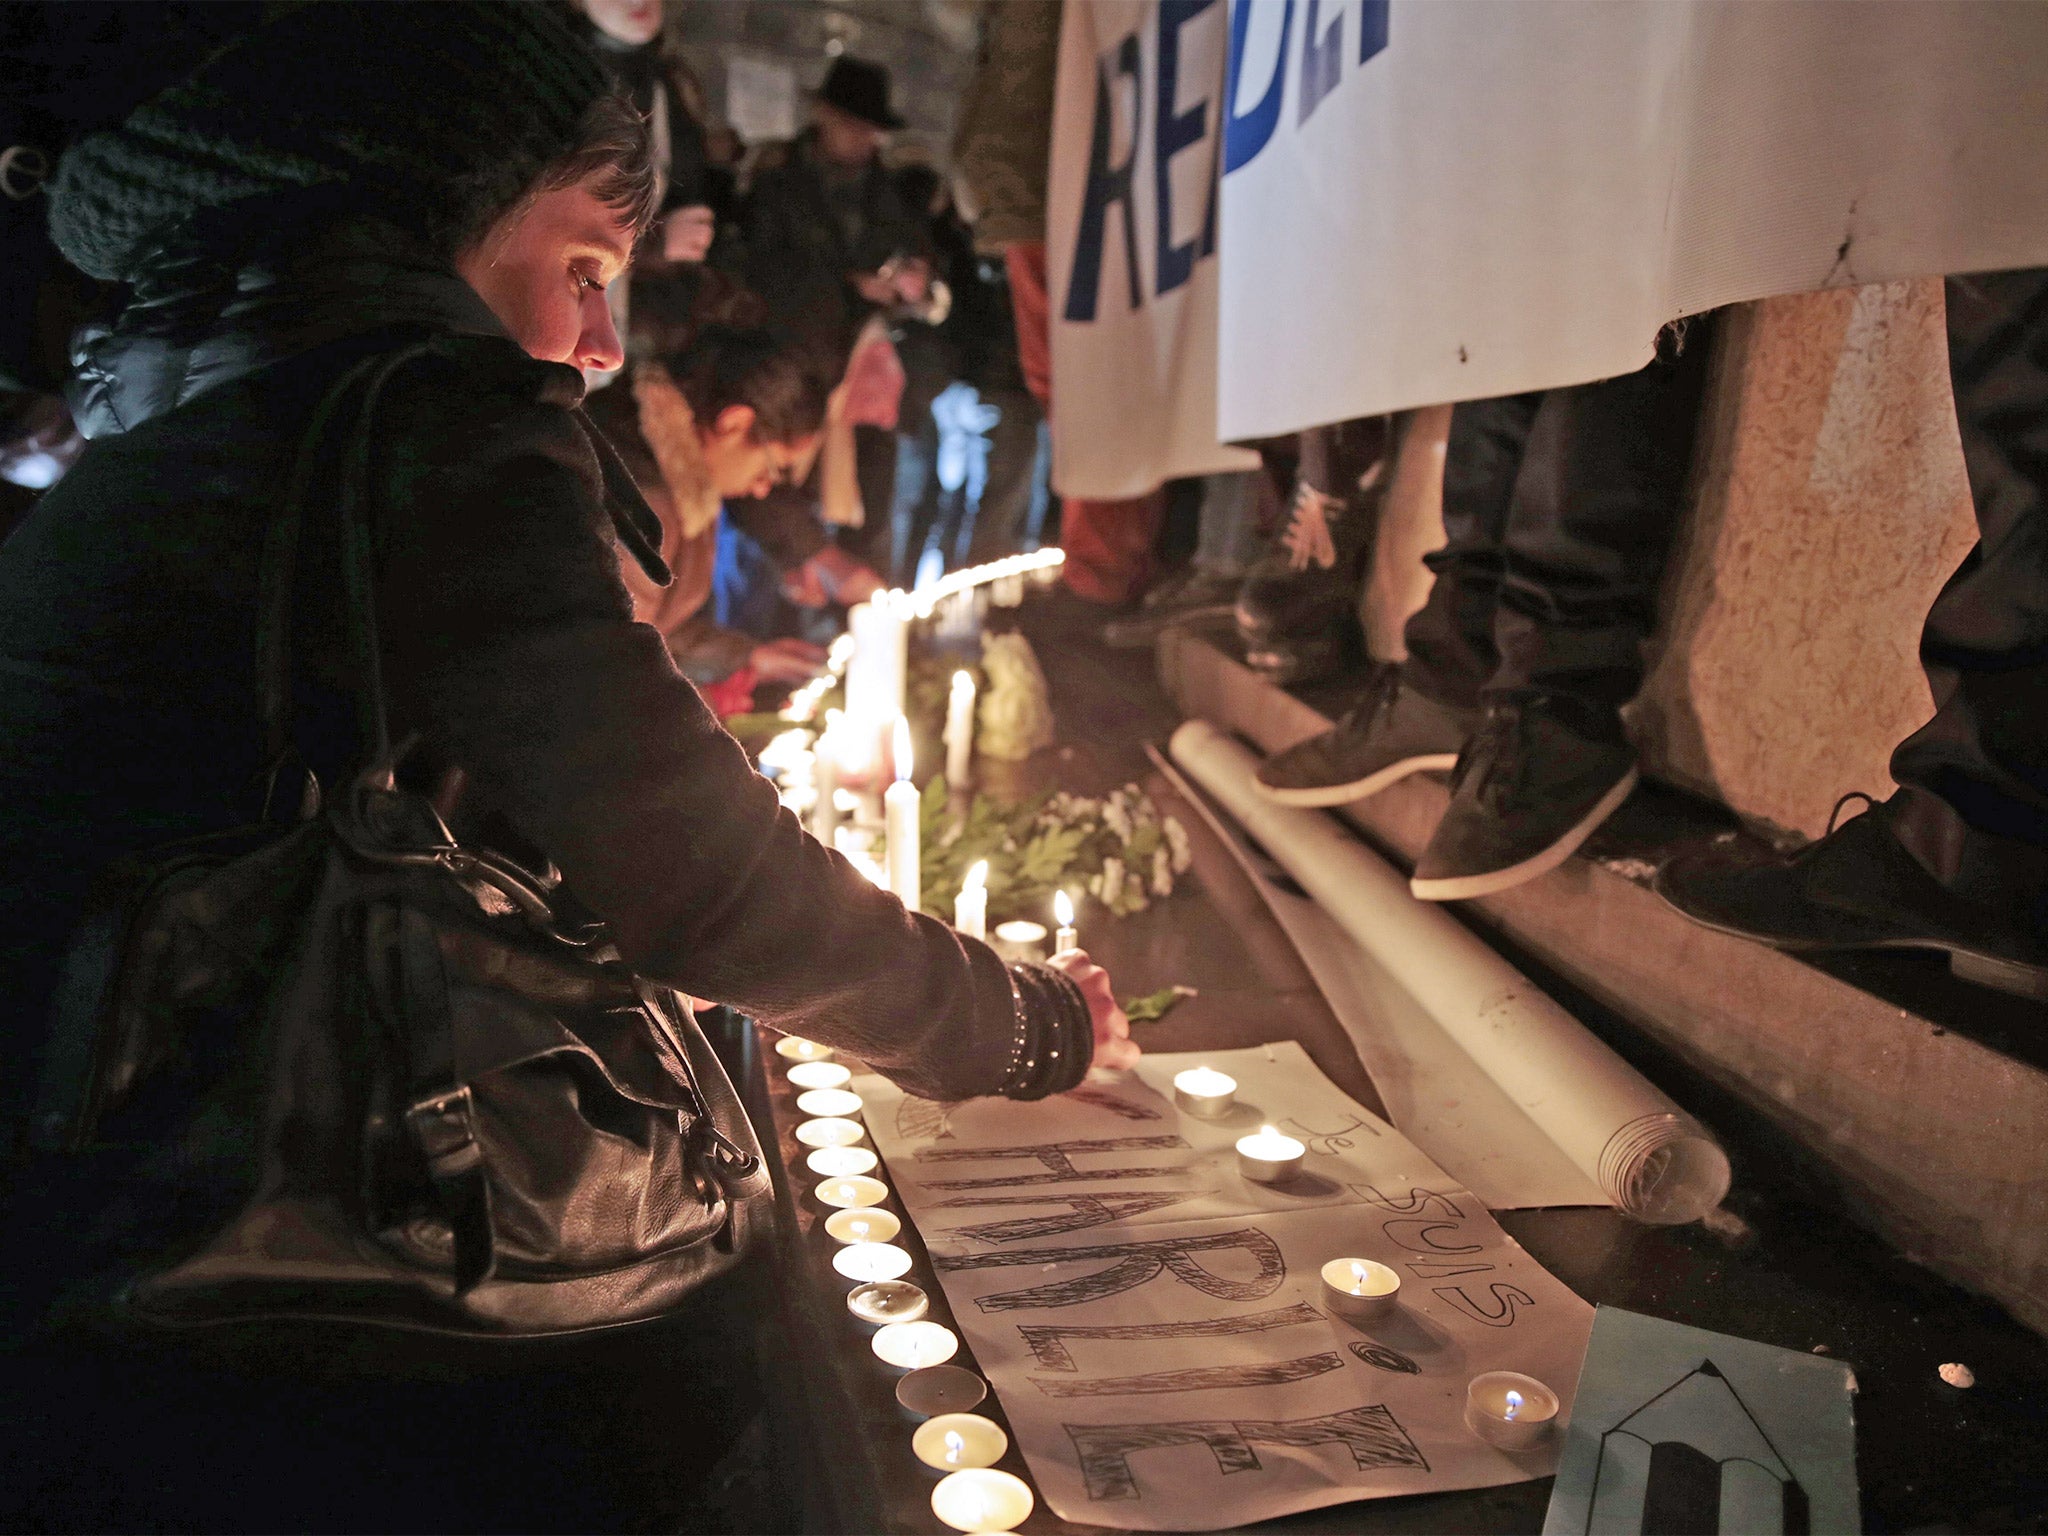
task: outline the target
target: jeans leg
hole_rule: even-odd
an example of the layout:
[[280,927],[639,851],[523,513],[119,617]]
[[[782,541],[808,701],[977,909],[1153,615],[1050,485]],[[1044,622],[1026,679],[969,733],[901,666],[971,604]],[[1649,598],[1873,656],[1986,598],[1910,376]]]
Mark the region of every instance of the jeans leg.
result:
[[1712,315],[1691,321],[1677,354],[1622,377],[1545,393],[1531,428],[1503,535],[1503,566],[1494,634],[1501,666],[1486,690],[1491,694],[1542,693],[1577,698],[1603,719],[1634,696],[1642,679],[1642,644],[1654,622],[1656,592],[1676,528],[1692,454],[1711,348]]
[[1259,470],[1217,474],[1205,476],[1197,544],[1192,563],[1200,572],[1219,577],[1243,576],[1259,553],[1257,516]]
[[1937,879],[1973,899],[2036,904],[2048,889],[2048,572],[2048,269],[1949,279],[1946,304],[1955,407],[1981,540],[1934,601],[1923,631],[1921,655],[1936,705],[1935,717],[1896,748],[1890,771],[1903,788],[1889,807],[1895,832]]
[[1457,707],[1474,707],[1499,664],[1494,638],[1495,617],[1505,564],[1504,533],[1530,433],[1545,396],[1539,392],[1459,404],[1454,411],[1447,444],[1443,496],[1446,545],[1424,558],[1436,579],[1424,606],[1409,619],[1404,632],[1408,657],[1402,678],[1430,698]]

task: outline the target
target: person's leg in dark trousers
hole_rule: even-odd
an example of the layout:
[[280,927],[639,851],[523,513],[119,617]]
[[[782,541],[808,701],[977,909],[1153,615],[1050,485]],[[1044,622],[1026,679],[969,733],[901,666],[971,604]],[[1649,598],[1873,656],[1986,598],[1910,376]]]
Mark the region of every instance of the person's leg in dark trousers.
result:
[[[1665,333],[1659,359],[1630,375],[1543,393],[1521,439],[1513,492],[1500,538],[1493,629],[1497,666],[1478,693],[1483,715],[1454,772],[1452,802],[1416,866],[1410,889],[1424,900],[1456,900],[1494,893],[1533,879],[1562,863],[1628,797],[1638,773],[1618,712],[1641,685],[1643,644],[1654,621],[1656,591],[1678,523],[1707,372],[1712,316]],[[1445,487],[1468,471],[1459,454],[1503,467],[1514,457],[1521,411],[1503,412],[1484,440],[1460,429],[1461,406],[1453,418]],[[1492,567],[1476,560],[1472,586]]]
[[1950,279],[1947,288],[1950,363],[1956,413],[1981,539],[1934,602],[1923,630],[1921,654],[1937,710],[1931,720],[1899,745],[1890,764],[1899,792],[1791,857],[1746,864],[1701,854],[1672,861],[1658,875],[1658,890],[1686,915],[1710,926],[1796,951],[1918,946],[1948,952],[1959,975],[2028,995],[2048,998],[2048,269]]
[[982,399],[999,413],[987,434],[989,440],[987,474],[980,501],[974,513],[965,564],[984,564],[1022,551],[1034,496],[1041,416],[1031,396],[1022,389],[983,388]]

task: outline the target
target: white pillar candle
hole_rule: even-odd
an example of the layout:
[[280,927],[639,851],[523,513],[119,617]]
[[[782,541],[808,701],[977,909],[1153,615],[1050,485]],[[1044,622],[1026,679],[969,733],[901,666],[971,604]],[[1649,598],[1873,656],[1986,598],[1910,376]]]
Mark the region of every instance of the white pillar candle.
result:
[[1261,1183],[1281,1183],[1300,1174],[1306,1151],[1305,1144],[1267,1124],[1258,1133],[1240,1138],[1235,1145],[1241,1174],[1246,1178]]
[[1054,941],[1054,953],[1060,953],[1078,948],[1078,940],[1073,903],[1064,890],[1055,891],[1053,905],[1058,927]]
[[964,670],[954,672],[951,684],[944,735],[945,752],[945,775],[949,789],[963,789],[970,783],[976,689],[972,675]]
[[799,1095],[796,1108],[806,1116],[829,1118],[849,1118],[861,1112],[862,1101],[858,1094],[842,1088],[817,1088]]
[[993,934],[993,945],[1004,959],[1014,962],[1036,961],[1042,958],[1047,931],[1043,925],[1027,920],[1010,920],[997,926]]
[[[873,1352],[886,1364],[912,1370],[943,1364],[950,1360],[958,1349],[958,1339],[951,1329],[930,1320],[891,1323],[878,1331],[872,1341]],[[842,1248],[840,1257],[855,1250]]]
[[945,1471],[993,1466],[1007,1452],[1009,1442],[1006,1433],[991,1420],[976,1414],[948,1413],[929,1418],[913,1432],[912,1448],[915,1455],[927,1465]]
[[900,714],[895,719],[895,779],[884,796],[886,852],[889,889],[913,912],[921,906],[919,827],[920,796],[912,779],[911,735],[908,720]]
[[[861,1242],[847,1245],[839,1249],[833,1258],[833,1267],[844,1278],[857,1281],[872,1281],[896,1279],[908,1272],[912,1263],[910,1256],[903,1248],[887,1242]],[[920,1324],[896,1326],[926,1326]]]
[[843,1175],[825,1179],[818,1184],[815,1191],[819,1200],[824,1204],[840,1208],[849,1208],[880,1205],[888,1196],[888,1188],[880,1180],[862,1175]]
[[848,1293],[847,1303],[849,1311],[862,1322],[880,1325],[922,1318],[928,1309],[928,1297],[919,1286],[904,1280],[864,1282]]
[[828,1117],[808,1120],[796,1126],[794,1134],[799,1143],[811,1148],[841,1147],[854,1145],[864,1139],[865,1129],[857,1122],[842,1118]]
[[788,1070],[787,1077],[792,1086],[804,1090],[844,1088],[851,1078],[850,1069],[841,1063],[820,1061],[799,1063]]
[[822,1147],[810,1152],[806,1158],[806,1167],[814,1174],[826,1178],[869,1174],[878,1166],[878,1158],[874,1152],[864,1147]]
[[1324,1304],[1335,1314],[1349,1318],[1362,1319],[1387,1314],[1396,1308],[1402,1282],[1399,1273],[1387,1265],[1361,1258],[1341,1258],[1328,1261],[1321,1268]]
[[1172,1079],[1176,1106],[1193,1117],[1211,1120],[1223,1118],[1232,1110],[1237,1083],[1230,1076],[1206,1067],[1198,1067],[1180,1072]]
[[811,1062],[830,1061],[835,1054],[833,1048],[797,1037],[785,1036],[777,1041],[775,1048],[780,1057],[793,1062]]
[[840,816],[836,801],[841,775],[842,730],[837,711],[828,711],[826,730],[819,737],[814,754],[813,773],[816,795],[811,812],[811,835],[829,848],[834,847]]
[[901,1224],[898,1218],[888,1210],[874,1207],[857,1207],[835,1210],[825,1223],[828,1234],[842,1244],[867,1242],[888,1243],[900,1234]]
[[1543,1382],[1517,1372],[1487,1372],[1473,1378],[1468,1385],[1465,1422],[1475,1435],[1502,1450],[1519,1451],[1534,1448],[1550,1433],[1560,1406],[1557,1394]]
[[986,1467],[950,1473],[935,1487],[932,1497],[932,1511],[946,1526],[965,1532],[998,1532],[1012,1530],[1030,1515],[1034,1500],[1029,1486],[1016,1476]]
[[902,593],[893,591],[879,594],[869,603],[857,605],[848,612],[848,632],[855,642],[846,674],[846,714],[849,728],[858,736],[859,762],[871,765],[881,744],[881,735],[890,721],[905,711],[908,617],[911,610]]
[[988,865],[987,860],[980,860],[970,867],[955,902],[954,925],[958,931],[974,938],[986,940],[987,889],[986,884]]

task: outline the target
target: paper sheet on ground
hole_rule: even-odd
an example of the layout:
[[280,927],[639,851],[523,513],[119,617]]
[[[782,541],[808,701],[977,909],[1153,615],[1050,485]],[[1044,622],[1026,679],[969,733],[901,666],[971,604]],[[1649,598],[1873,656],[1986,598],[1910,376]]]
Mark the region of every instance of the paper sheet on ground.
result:
[[1854,1373],[1837,1361],[1603,1307],[1598,1311],[1544,1528],[1546,1536],[1632,1535],[1646,1531],[1723,1531],[1759,1536],[1860,1531],[1853,1419]]
[[[1393,1128],[1338,1092],[1292,1041],[1245,1050],[1148,1057],[1133,1073],[1036,1104],[989,1099],[948,1106],[910,1099],[878,1077],[857,1078],[871,1136],[928,1249],[974,1355],[996,1389],[1043,1498],[1065,1520],[1133,1530],[1217,1530],[1353,1499],[1510,1483],[1551,1472],[1555,1448],[1512,1457],[1478,1440],[1462,1423],[1466,1383],[1481,1370],[1516,1369],[1555,1385],[1568,1406],[1592,1311],[1500,1230],[1477,1199]],[[1404,1305],[1391,1320],[1355,1326],[1324,1312],[1319,1268],[1336,1257],[1376,1258],[1402,1273]],[[1234,1142],[1267,1122],[1308,1144],[1304,1178],[1279,1188],[1248,1182],[1237,1171]],[[1172,1103],[1172,1074],[1205,1063],[1239,1080],[1238,1109],[1222,1122],[1187,1118]]]
[[1458,1182],[1493,1210],[1613,1205],[1608,1194],[1573,1163],[1504,1090],[1331,916],[1270,861],[1245,844],[1234,825],[1215,813],[1199,794],[1186,796],[1248,875],[1294,946],[1355,1047],[1397,1128]]

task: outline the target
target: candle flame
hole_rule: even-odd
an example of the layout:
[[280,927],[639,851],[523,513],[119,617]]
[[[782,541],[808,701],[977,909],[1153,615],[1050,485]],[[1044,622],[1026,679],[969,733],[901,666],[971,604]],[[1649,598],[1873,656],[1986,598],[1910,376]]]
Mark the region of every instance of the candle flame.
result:
[[1277,1138],[1279,1135],[1277,1128],[1269,1124],[1262,1124],[1259,1134],[1261,1138]]
[[953,675],[951,685],[952,693],[956,696],[964,696],[971,699],[976,691],[974,680],[971,674],[964,670],[958,670]]
[[1354,1259],[1350,1265],[1355,1285],[1362,1289],[1370,1276],[1364,1262]]
[[964,889],[977,890],[985,887],[988,871],[988,861],[984,859],[977,862],[970,867],[965,878]]
[[1514,1420],[1523,1405],[1523,1396],[1519,1391],[1511,1389],[1506,1392],[1505,1397],[1506,1404],[1504,1417],[1509,1420]]
[[943,1437],[945,1456],[949,1462],[958,1461],[965,1450],[965,1439],[958,1431],[947,1431]]
[[864,1240],[867,1236],[871,1225],[865,1220],[856,1220],[849,1224],[852,1231],[857,1239]]
[[1057,922],[1060,927],[1071,927],[1074,921],[1074,911],[1072,901],[1063,889],[1055,892],[1053,905]]
[[911,780],[913,767],[911,732],[907,717],[898,715],[894,724],[893,751],[896,781],[907,782]]

